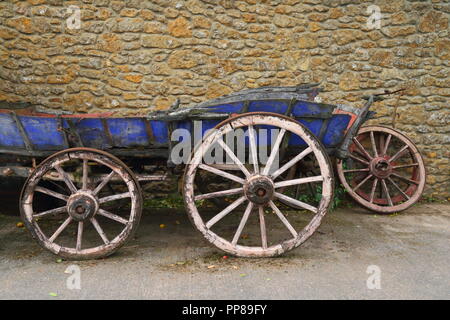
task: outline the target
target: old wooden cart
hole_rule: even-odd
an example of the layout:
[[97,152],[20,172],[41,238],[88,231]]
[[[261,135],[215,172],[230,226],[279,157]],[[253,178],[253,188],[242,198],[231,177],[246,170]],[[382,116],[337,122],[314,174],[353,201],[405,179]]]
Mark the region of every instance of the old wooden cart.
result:
[[[20,199],[21,216],[26,226],[41,246],[65,258],[86,259],[103,257],[114,252],[132,236],[138,226],[143,205],[143,198],[140,185],[146,181],[163,180],[168,176],[184,172],[182,187],[186,210],[193,224],[210,243],[227,252],[239,256],[275,256],[298,246],[312,235],[329,209],[332,202],[335,183],[331,155],[335,159],[338,176],[349,195],[366,208],[381,213],[390,213],[406,209],[419,199],[425,185],[425,167],[419,151],[409,139],[394,129],[378,126],[360,127],[371,115],[370,106],[381,96],[369,96],[363,108],[318,103],[314,100],[319,90],[315,84],[293,87],[271,87],[252,89],[221,97],[193,107],[181,108],[177,104],[168,110],[141,117],[113,117],[109,115],[57,115],[6,110],[0,111],[0,175],[27,177]],[[179,134],[196,132],[201,138],[192,150],[178,152],[178,147],[193,138]],[[217,162],[204,161],[207,154]],[[157,174],[160,167],[166,168],[164,174]],[[196,121],[201,121],[201,128],[196,127]]]

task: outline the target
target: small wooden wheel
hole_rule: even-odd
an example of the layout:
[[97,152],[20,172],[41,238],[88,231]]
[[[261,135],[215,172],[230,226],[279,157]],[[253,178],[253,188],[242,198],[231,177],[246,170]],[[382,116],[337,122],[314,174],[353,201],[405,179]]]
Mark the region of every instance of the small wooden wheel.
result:
[[[44,160],[31,174],[23,187],[20,204],[21,216],[26,226],[41,246],[62,257],[69,259],[93,259],[108,256],[122,246],[133,234],[138,226],[142,209],[142,196],[139,184],[130,169],[120,160],[108,153],[98,150],[86,148],[76,148],[65,150],[57,153]],[[41,212],[37,212],[37,204],[43,201],[52,203],[54,208]],[[127,212],[118,212],[117,204],[127,200]],[[110,194],[113,189],[120,190],[120,193]],[[115,188],[106,188],[112,184]]]
[[418,201],[424,189],[426,178],[424,162],[418,149],[412,141],[398,131],[390,128],[379,126],[370,126],[361,128],[349,148],[350,155],[348,159],[337,161],[337,170],[341,182],[353,199],[366,208],[381,213],[392,213],[401,211],[408,208]]
[[[320,225],[322,219],[327,212],[333,195],[333,182],[332,167],[325,151],[318,139],[305,127],[293,119],[271,113],[260,112],[243,114],[229,119],[219,124],[194,150],[185,170],[183,190],[186,209],[193,224],[213,245],[231,254],[244,257],[265,257],[278,255],[298,246],[308,239]],[[202,171],[206,171],[237,184],[230,189],[225,186],[222,190],[203,194],[195,184],[195,177]],[[316,206],[294,198],[284,192],[284,188],[314,182],[320,185],[320,200]],[[283,174],[302,160],[307,155],[315,157],[320,166],[320,175],[310,177],[282,179]],[[284,141],[297,138],[304,141],[303,146],[290,154],[290,160],[275,165],[282,145],[288,145]],[[217,209],[212,211],[199,210],[201,200],[220,197],[228,199],[228,204],[223,210]],[[212,149],[215,155],[222,154],[229,159],[229,163],[210,163],[205,159]],[[240,137],[237,131],[243,133],[232,148],[228,145],[228,136]],[[303,210],[299,211],[286,210],[283,202]],[[276,135],[264,135],[262,130],[276,130]],[[245,152],[240,152],[238,146],[244,146]],[[265,145],[268,156],[263,159]],[[238,209],[244,209],[243,215]]]

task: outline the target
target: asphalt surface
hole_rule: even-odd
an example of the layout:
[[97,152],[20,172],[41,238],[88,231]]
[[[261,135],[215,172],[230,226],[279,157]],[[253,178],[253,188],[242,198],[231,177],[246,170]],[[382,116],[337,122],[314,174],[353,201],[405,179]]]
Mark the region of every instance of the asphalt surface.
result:
[[[192,226],[183,210],[146,210],[136,238],[111,257],[100,260],[79,262],[61,261],[38,246],[25,229],[15,226],[19,220],[14,208],[2,207],[0,217],[0,299],[450,299],[450,205],[440,204],[420,204],[404,213],[386,216],[376,215],[358,207],[339,209],[328,214],[318,232],[302,246],[278,258],[263,259],[223,258],[224,254],[209,245]],[[81,271],[80,289],[67,289],[67,279],[72,275],[65,272],[70,265],[77,265]],[[379,269],[379,289],[369,289],[367,285],[368,270]]]

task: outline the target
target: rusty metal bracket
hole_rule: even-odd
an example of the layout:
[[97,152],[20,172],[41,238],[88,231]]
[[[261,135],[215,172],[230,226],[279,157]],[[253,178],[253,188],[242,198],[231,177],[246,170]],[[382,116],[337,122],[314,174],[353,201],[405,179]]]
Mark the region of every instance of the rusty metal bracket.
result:
[[361,111],[359,115],[356,119],[351,127],[347,132],[344,138],[342,143],[336,151],[335,155],[340,159],[348,158],[349,154],[348,149],[354,136],[355,137],[361,126],[370,116],[369,109],[372,104],[373,104],[374,100],[374,96],[370,94],[367,101]]
[[61,117],[61,115],[57,115],[57,120],[58,124],[57,131],[62,133],[64,142],[64,146],[65,148],[69,148],[69,140],[67,136],[67,134],[63,126],[63,121]]
[[67,130],[68,135],[69,133],[69,138],[73,138],[68,140],[76,140],[74,141],[73,141],[77,147],[84,147],[82,140],[72,120],[71,119],[67,119],[67,123],[68,123],[70,129],[69,130],[65,129],[62,130]]

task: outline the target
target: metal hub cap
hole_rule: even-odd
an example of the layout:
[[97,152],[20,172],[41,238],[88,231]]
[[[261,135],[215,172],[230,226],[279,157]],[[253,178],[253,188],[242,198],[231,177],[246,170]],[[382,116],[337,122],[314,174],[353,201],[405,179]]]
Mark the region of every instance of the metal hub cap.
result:
[[244,186],[245,197],[246,196],[248,200],[258,205],[263,205],[269,202],[273,198],[274,190],[274,185],[271,179],[266,176],[256,175],[249,178],[246,182]]
[[76,221],[84,221],[89,219],[93,217],[99,208],[99,204],[96,198],[87,192],[80,191],[70,196],[70,197],[67,203],[67,210],[70,216]]
[[390,175],[392,171],[392,167],[388,160],[387,160],[383,157],[375,157],[370,163],[370,172],[378,178],[386,178]]

